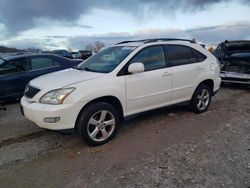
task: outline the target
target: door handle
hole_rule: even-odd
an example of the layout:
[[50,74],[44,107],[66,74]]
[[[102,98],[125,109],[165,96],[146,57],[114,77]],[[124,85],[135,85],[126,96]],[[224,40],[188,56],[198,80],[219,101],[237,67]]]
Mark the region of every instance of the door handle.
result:
[[167,76],[171,76],[172,75],[171,72],[165,72],[161,75],[164,77]]

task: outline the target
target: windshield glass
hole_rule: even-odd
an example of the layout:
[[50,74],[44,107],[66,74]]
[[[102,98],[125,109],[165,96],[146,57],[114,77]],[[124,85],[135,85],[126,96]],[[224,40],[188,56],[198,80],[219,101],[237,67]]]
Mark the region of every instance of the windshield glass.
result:
[[1,59],[0,60],[0,65],[4,63],[5,61]]
[[104,73],[108,73],[112,71],[129,55],[136,47],[122,46],[113,46],[115,47],[110,47],[103,50],[98,53],[85,61],[78,65],[77,69],[79,69],[89,71]]

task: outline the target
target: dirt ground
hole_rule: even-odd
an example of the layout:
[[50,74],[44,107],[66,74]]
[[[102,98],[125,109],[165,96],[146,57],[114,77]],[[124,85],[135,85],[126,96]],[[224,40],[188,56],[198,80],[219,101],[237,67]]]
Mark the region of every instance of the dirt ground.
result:
[[19,104],[7,105],[7,111],[0,111],[0,187],[75,187],[175,187],[215,187],[250,188],[250,89],[236,86],[223,87],[214,98],[209,109],[206,113],[196,115],[183,106],[155,110],[129,118],[121,128],[117,136],[108,144],[98,147],[88,147],[76,133],[67,134],[41,129],[31,122],[22,117],[19,111]]

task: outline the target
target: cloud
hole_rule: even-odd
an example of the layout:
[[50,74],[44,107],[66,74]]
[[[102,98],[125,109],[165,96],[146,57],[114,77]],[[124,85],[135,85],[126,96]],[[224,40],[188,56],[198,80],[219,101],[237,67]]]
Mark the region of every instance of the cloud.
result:
[[30,38],[16,39],[12,39],[8,40],[7,46],[11,47],[15,47],[20,49],[35,48],[46,50],[54,49],[58,49],[59,47],[63,46],[66,48],[68,47],[64,45],[64,44],[68,37],[64,36],[44,36],[46,37],[36,38]]
[[250,40],[250,24],[249,20],[244,22],[241,22],[224,25],[219,25],[210,27],[206,27],[194,28],[188,30],[172,29],[146,29],[140,30],[132,34],[130,33],[111,33],[99,36],[81,36],[71,37],[67,39],[67,45],[74,48],[79,49],[83,49],[87,44],[92,43],[96,41],[100,41],[105,43],[108,46],[122,41],[131,40],[145,39],[152,38],[182,38],[191,39],[195,38],[199,42],[207,44],[219,43],[226,40]]
[[10,47],[14,47],[20,49],[24,49],[33,48],[42,49],[44,47],[41,42],[41,41],[33,39],[22,39],[18,40],[13,40],[9,41],[8,46]]
[[244,21],[246,22],[238,22],[240,23],[221,25],[212,27],[208,27],[196,29],[187,30],[186,33],[200,40],[205,43],[215,43],[220,41],[229,40],[250,40],[250,32],[249,27],[250,29],[250,22],[248,21]]
[[198,42],[208,44],[217,44],[223,41],[228,40],[250,40],[250,21],[241,22],[239,22],[223,25],[219,25],[207,27],[198,27],[187,30],[175,29],[141,29],[136,32],[132,33],[127,32],[113,33],[109,33],[101,35],[97,35],[85,36],[87,35],[69,37],[62,35],[49,35],[42,38],[36,39],[27,39],[29,38],[14,40],[16,39],[9,40],[7,46],[11,47],[15,47],[19,48],[24,49],[31,47],[39,48],[47,50],[47,49],[51,49],[66,48],[64,49],[72,48],[80,50],[85,48],[85,46],[96,41],[100,41],[105,43],[107,47],[122,41],[155,38],[182,38],[191,39],[195,38]]
[[[142,19],[146,17],[154,14],[157,12],[161,12],[166,14],[170,14],[178,10],[187,11],[198,11],[206,8],[210,5],[222,2],[235,1],[237,0],[178,0],[180,1],[165,0],[135,0],[122,0],[124,1],[116,0],[108,0],[104,1],[94,0],[76,0],[72,1],[66,0],[21,0],[0,0],[0,23],[4,24],[7,29],[9,35],[15,35],[20,32],[28,30],[32,28],[36,25],[37,20],[44,19],[56,21],[64,23],[76,24],[78,19],[83,15],[86,15],[90,13],[92,9],[97,8],[115,10],[120,10],[129,13],[133,14],[137,18]],[[239,1],[248,5],[250,5],[249,0],[238,0]],[[91,26],[86,26],[82,25],[82,27],[87,28],[91,28]]]

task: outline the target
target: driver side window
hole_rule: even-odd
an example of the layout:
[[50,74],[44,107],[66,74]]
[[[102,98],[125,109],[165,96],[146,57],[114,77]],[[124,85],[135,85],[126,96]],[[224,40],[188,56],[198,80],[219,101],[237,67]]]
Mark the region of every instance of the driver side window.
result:
[[130,64],[137,62],[139,62],[143,63],[145,67],[145,71],[153,70],[163,68],[166,66],[165,61],[163,47],[161,46],[152,46],[144,49],[137,53],[130,62]]
[[21,58],[21,59],[10,60],[9,62],[3,63],[0,67],[0,76],[4,75],[8,75],[17,73],[26,71],[26,62],[25,58]]

